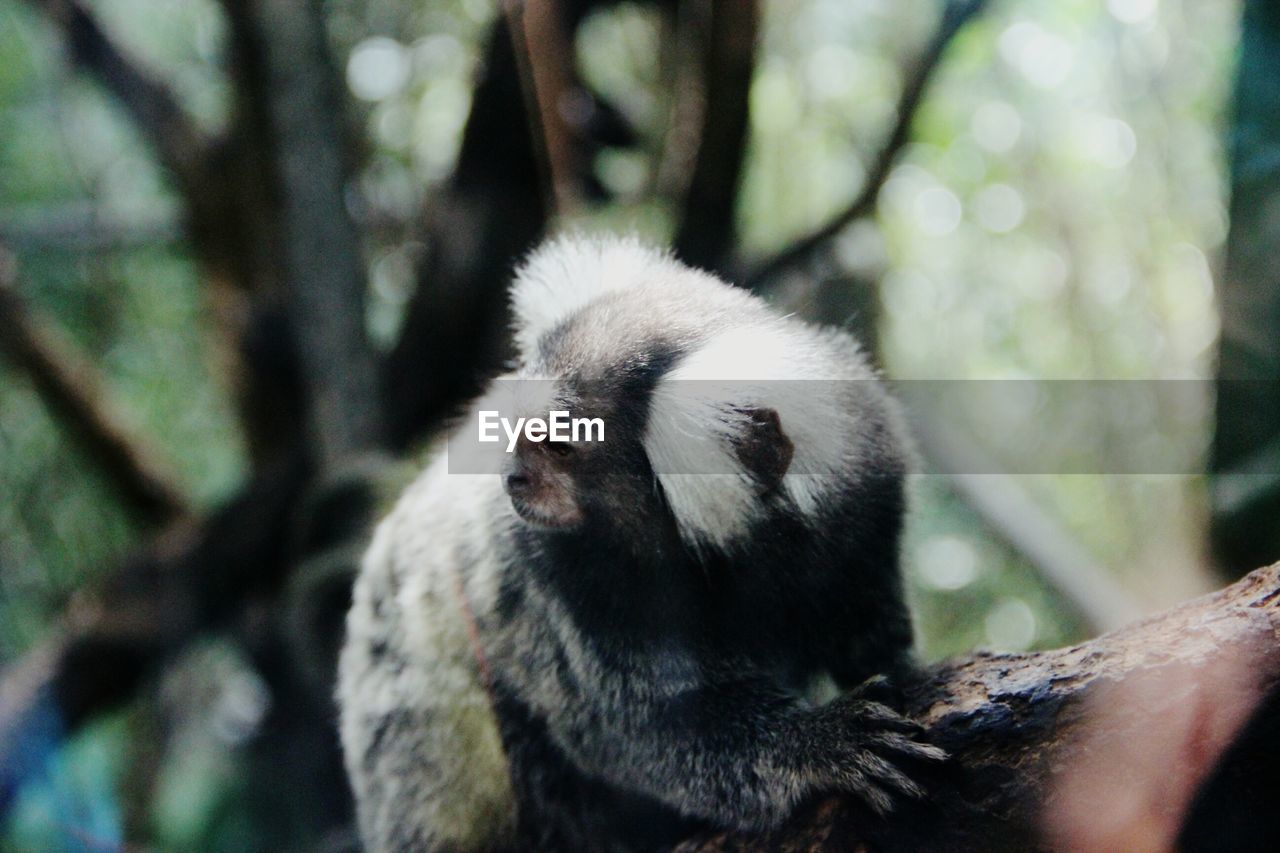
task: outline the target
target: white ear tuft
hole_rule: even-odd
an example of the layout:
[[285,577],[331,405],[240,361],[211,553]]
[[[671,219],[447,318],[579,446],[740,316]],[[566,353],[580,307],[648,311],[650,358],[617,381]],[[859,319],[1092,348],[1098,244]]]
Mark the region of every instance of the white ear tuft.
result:
[[636,286],[679,268],[669,254],[645,245],[636,237],[570,235],[555,238],[543,244],[530,255],[517,271],[511,295],[515,322],[515,340],[526,362],[534,355],[540,338],[593,300],[607,293]]
[[839,385],[852,379],[870,378],[849,338],[828,335],[773,316],[767,320],[727,329],[713,336],[670,371],[655,389],[645,441],[645,448],[686,541],[723,549],[748,532],[749,525],[762,509],[754,483],[735,453],[733,439],[748,426],[747,408],[767,408],[777,413],[783,431],[793,443],[794,455],[782,486],[802,515],[813,515],[846,466],[858,414],[848,411]]
[[683,539],[693,546],[725,549],[746,530],[759,507],[753,482],[732,451],[732,437],[743,429],[742,416],[727,406],[713,388],[698,382],[680,383],[663,380],[655,389],[644,441],[647,455],[668,502]]

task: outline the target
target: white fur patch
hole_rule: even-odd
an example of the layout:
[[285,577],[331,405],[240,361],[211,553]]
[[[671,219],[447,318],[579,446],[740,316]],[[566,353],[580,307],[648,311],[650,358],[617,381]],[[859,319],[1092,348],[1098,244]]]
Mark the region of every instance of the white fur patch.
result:
[[686,541],[723,548],[745,532],[760,507],[752,478],[741,466],[731,439],[748,426],[744,408],[774,409],[795,450],[783,486],[802,514],[814,514],[835,478],[846,468],[845,459],[854,425],[834,387],[813,380],[869,379],[850,340],[779,318],[723,330],[685,358],[656,387],[644,446]]
[[517,271],[511,295],[515,319],[515,339],[520,350],[527,358],[533,354],[541,337],[583,307],[604,294],[633,287],[666,275],[677,274],[685,270],[670,255],[647,246],[634,237],[566,235],[551,240],[534,251]]

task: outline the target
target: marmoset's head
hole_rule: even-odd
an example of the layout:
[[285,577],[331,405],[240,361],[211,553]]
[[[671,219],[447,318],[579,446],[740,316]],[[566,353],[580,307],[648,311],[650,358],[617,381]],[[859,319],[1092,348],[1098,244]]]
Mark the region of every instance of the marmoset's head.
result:
[[885,445],[898,455],[886,425],[884,399],[852,338],[838,331],[817,329],[777,313],[758,298],[630,239],[563,237],[538,249],[518,271],[513,291],[520,380],[539,389],[540,400],[519,413],[547,419],[558,410],[568,418],[561,440],[524,433],[517,441],[503,474],[505,487],[519,516],[535,526],[566,531],[603,525],[652,529],[655,515],[665,518],[690,547],[727,549],[749,538],[754,525],[774,512],[810,518],[844,494],[868,460],[883,458]]

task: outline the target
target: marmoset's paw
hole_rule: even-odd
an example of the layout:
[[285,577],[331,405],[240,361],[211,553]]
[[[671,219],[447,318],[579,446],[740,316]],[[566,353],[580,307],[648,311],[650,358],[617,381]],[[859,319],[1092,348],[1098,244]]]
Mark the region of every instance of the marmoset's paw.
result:
[[850,793],[860,798],[875,812],[882,815],[891,811],[899,798],[919,799],[925,790],[904,771],[903,766],[918,762],[940,762],[947,758],[946,751],[924,740],[925,730],[919,723],[885,704],[866,697],[884,686],[882,681],[862,685],[821,709],[822,721],[827,747],[817,758],[818,766],[814,768],[819,784]]

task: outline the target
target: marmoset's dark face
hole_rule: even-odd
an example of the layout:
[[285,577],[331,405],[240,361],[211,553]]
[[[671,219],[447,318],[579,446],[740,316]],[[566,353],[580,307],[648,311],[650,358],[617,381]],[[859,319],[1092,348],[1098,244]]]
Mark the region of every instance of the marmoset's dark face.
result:
[[584,457],[592,451],[572,442],[546,440],[536,443],[522,434],[503,475],[504,487],[520,517],[533,524],[554,529],[573,528],[583,521],[584,515],[577,482]]
[[619,405],[612,402],[617,396],[593,394],[589,396],[578,392],[556,404],[575,418],[599,418],[604,425],[602,436],[585,428],[579,431],[579,440],[532,440],[527,433],[521,434],[502,474],[504,487],[519,517],[533,525],[552,530],[625,528],[642,519],[653,519],[664,507],[642,444],[643,418],[637,416],[631,397]]

